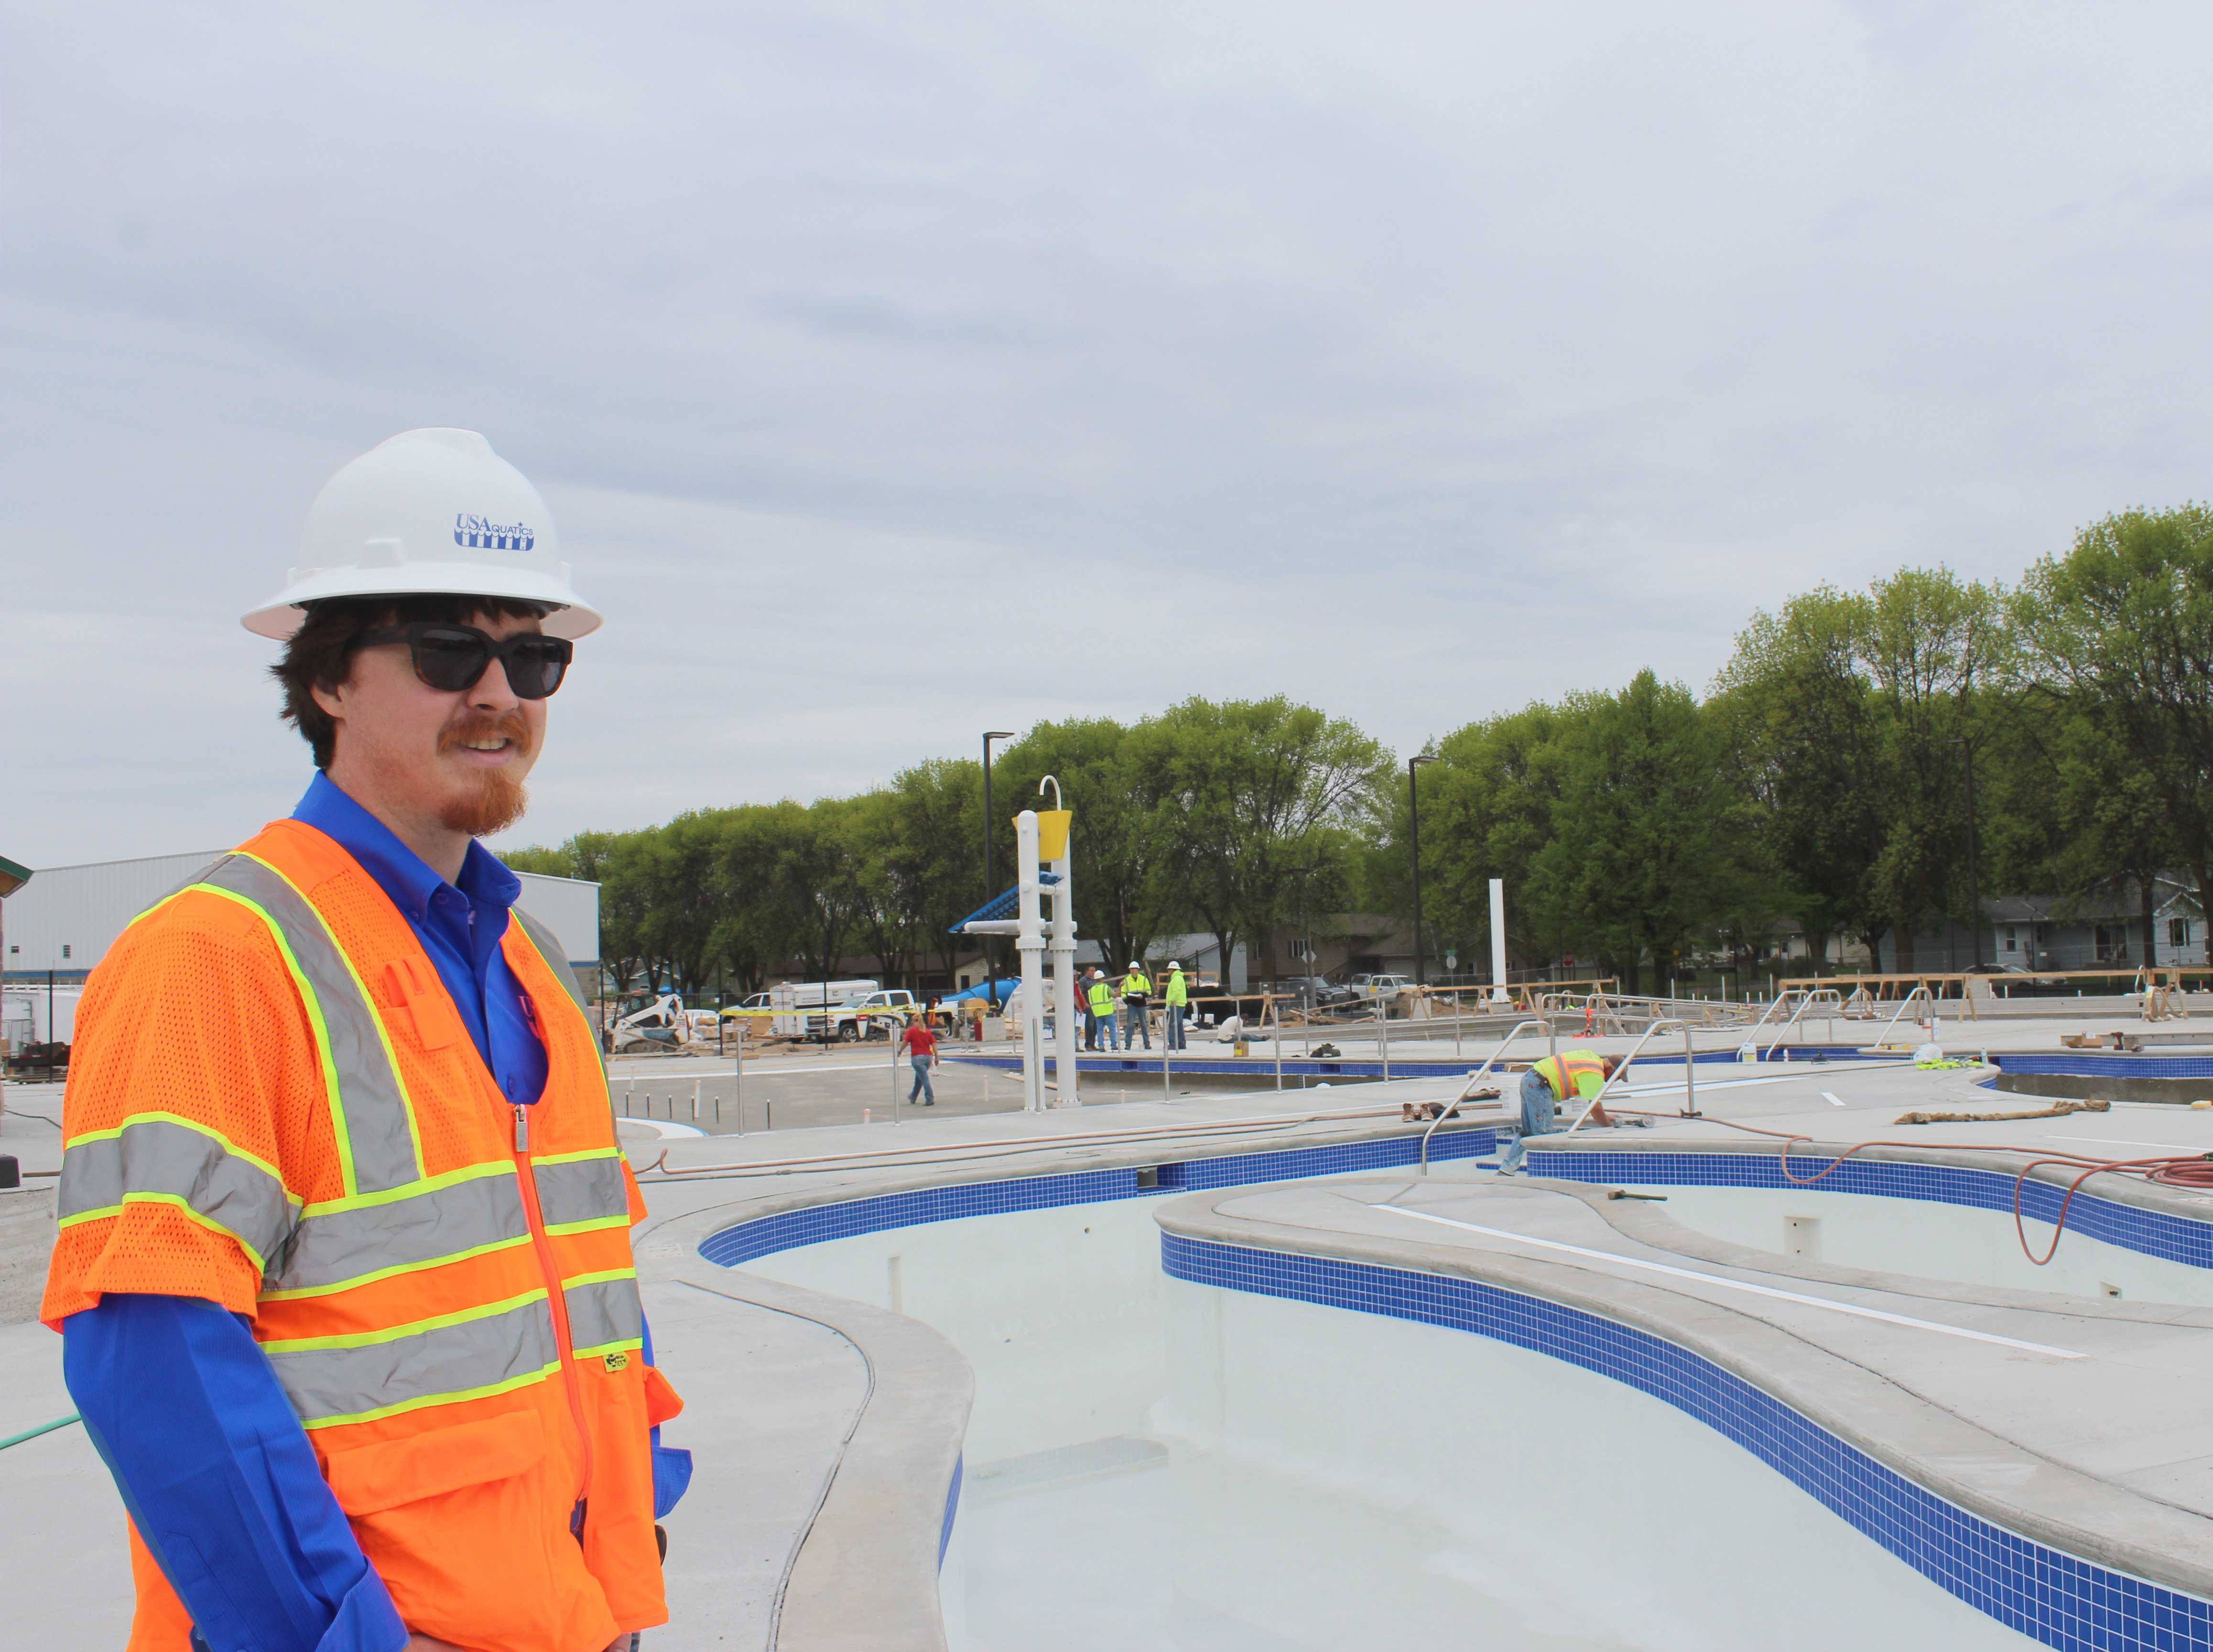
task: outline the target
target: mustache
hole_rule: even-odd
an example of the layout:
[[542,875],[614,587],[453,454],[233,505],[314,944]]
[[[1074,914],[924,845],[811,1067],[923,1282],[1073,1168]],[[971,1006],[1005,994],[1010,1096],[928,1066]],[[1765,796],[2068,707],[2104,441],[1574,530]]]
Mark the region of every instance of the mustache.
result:
[[472,707],[442,731],[437,744],[441,754],[468,742],[502,738],[508,740],[521,755],[527,756],[532,753],[532,731],[519,710],[513,709],[497,714]]

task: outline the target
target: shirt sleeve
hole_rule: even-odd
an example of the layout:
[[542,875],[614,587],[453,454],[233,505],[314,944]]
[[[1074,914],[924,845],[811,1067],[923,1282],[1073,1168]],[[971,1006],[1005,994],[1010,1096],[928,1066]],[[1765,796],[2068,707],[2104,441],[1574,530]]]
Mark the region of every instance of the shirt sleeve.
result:
[[409,1635],[382,1582],[363,1554],[274,1373],[241,1319],[208,1300],[112,1292],[64,1321],[64,1375],[89,1434],[113,1475],[140,1536],[213,1652],[400,1652]]
[[[660,1423],[655,1423],[648,1429],[654,1489],[654,1514],[656,1521],[668,1515],[687,1490],[694,1468],[690,1450],[661,1446]],[[649,1322],[643,1327],[643,1352],[645,1363],[657,1373]],[[673,1399],[673,1389],[667,1391]]]

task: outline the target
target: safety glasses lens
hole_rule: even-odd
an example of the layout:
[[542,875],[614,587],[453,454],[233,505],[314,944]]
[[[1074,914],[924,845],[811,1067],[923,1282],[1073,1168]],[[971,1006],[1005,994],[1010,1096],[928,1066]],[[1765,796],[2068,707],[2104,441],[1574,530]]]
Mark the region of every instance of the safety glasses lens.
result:
[[505,649],[507,673],[511,688],[520,698],[533,699],[548,697],[560,686],[571,650],[565,639],[540,637],[520,637],[510,639]]
[[416,673],[429,686],[444,692],[455,692],[470,687],[481,677],[491,655],[485,639],[472,631],[459,630],[435,630],[425,628],[410,638]]

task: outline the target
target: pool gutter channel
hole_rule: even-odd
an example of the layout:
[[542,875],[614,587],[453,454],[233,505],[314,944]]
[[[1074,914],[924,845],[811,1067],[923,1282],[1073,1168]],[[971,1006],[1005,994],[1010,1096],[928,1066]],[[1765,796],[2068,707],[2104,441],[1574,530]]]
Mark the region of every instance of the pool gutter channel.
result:
[[[1269,1191],[1253,1185],[1185,1194],[1155,1209],[1155,1220],[1167,1234],[1241,1249],[1319,1257],[1392,1270],[1454,1277],[1550,1301],[1649,1333],[1723,1369],[1935,1496],[2031,1540],[2081,1559],[2204,1598],[2213,1598],[2213,1520],[2058,1463],[1923,1398],[1896,1380],[1808,1342],[1748,1311],[1575,1265],[1420,1241],[1335,1232],[1224,1212],[1220,1206]],[[1537,1178],[1514,1184],[1582,1198],[1628,1234],[1661,1212],[1613,1206],[1588,1184]],[[1848,1273],[1775,1265],[1784,1259],[1748,1251],[1726,1265],[1815,1279]],[[2195,1324],[2194,1319],[2114,1313],[2100,1316]],[[1275,1186],[1311,1191],[1326,1181],[1303,1180]],[[2068,1298],[2070,1314],[2091,1306]],[[1373,1178],[1353,1185],[1374,1190]]]
[[[1256,1140],[1156,1137],[1122,1143],[1062,1145],[1043,1137],[1035,1152],[964,1162],[950,1145],[948,1162],[795,1171],[759,1192],[729,1198],[729,1181],[647,1180],[651,1193],[697,1186],[716,1202],[646,1221],[632,1241],[641,1284],[676,1283],[817,1322],[847,1339],[868,1365],[869,1393],[828,1476],[811,1522],[792,1544],[768,1646],[781,1652],[942,1652],[947,1647],[939,1593],[940,1543],[974,1393],[973,1370],[951,1341],[923,1322],[860,1301],[811,1290],[704,1259],[699,1247],[722,1230],[792,1211],[914,1191],[1088,1172],[1119,1170],[1418,1136],[1421,1125],[1370,1117],[1333,1127],[1273,1132]],[[1472,1118],[1460,1130],[1490,1131],[1496,1118]]]

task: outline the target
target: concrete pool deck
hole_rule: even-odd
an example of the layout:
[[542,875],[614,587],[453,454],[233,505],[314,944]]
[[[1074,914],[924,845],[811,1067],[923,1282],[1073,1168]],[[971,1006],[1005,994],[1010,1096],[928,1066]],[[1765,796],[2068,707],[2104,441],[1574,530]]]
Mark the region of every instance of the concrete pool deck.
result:
[[[694,1490],[669,1521],[672,1625],[648,1637],[655,1649],[824,1644],[900,1647],[928,1644],[948,1452],[956,1455],[966,1404],[963,1362],[932,1331],[881,1307],[802,1291],[698,1256],[707,1235],[782,1213],[945,1186],[1155,1167],[1175,1161],[1363,1143],[1410,1144],[1421,1128],[1398,1122],[1399,1105],[1451,1095],[1457,1082],[1431,1079],[1302,1091],[1209,1094],[1028,1114],[1003,1113],[667,1141],[635,1125],[624,1131],[651,1212],[636,1242],[659,1355],[689,1405],[665,1437],[698,1456]],[[1881,1417],[1903,1462],[1954,1460],[1959,1490],[2054,1533],[2102,1532],[2110,1565],[2197,1593],[2211,1592],[2213,1429],[2193,1420],[2186,1383],[2213,1350],[2213,1314],[2136,1302],[2051,1304],[1844,1278],[1690,1234],[1649,1206],[1521,1180],[1495,1189],[1464,1163],[1441,1162],[1430,1180],[1379,1170],[1356,1182],[1215,1190],[1212,1220],[1265,1223],[1286,1247],[1378,1246],[1442,1270],[1511,1269],[1540,1294],[1572,1286],[1628,1312],[1687,1317],[1749,1346],[1845,1423]],[[1837,1061],[1698,1068],[1698,1119],[1546,1142],[1573,1151],[1773,1150],[1725,1119],[1836,1144],[1923,1136],[2127,1157],[2158,1151],[2213,1152],[2213,1112],[2123,1104],[2105,1113],[1915,1129],[1892,1122],[1909,1108],[2009,1112],[2029,1101],[1978,1087],[1978,1070],[1928,1072],[1890,1062]],[[127,1620],[119,1502],[82,1431],[72,1428],[14,1448],[8,1465],[34,1488],[0,1515],[0,1539],[41,1586],[18,1592],[19,1622],[56,1645],[116,1643]],[[1477,1223],[1599,1251],[1895,1308],[1899,1314],[2081,1354],[2076,1361],[1731,1293],[1378,1211],[1383,1187],[1410,1183],[1432,1216],[1479,1210]],[[66,1413],[57,1338],[33,1324],[0,1327],[0,1435]],[[1626,1105],[1667,1113],[1681,1105],[1680,1068],[1638,1068]],[[59,1162],[52,1128],[11,1116],[0,1139],[31,1170]],[[2057,1046],[2048,1020],[2007,1033],[2026,1049]],[[2213,1198],[2161,1192],[2208,1221]],[[1460,1130],[1503,1116],[1471,1109]],[[871,1591],[828,1587],[863,1576]]]

